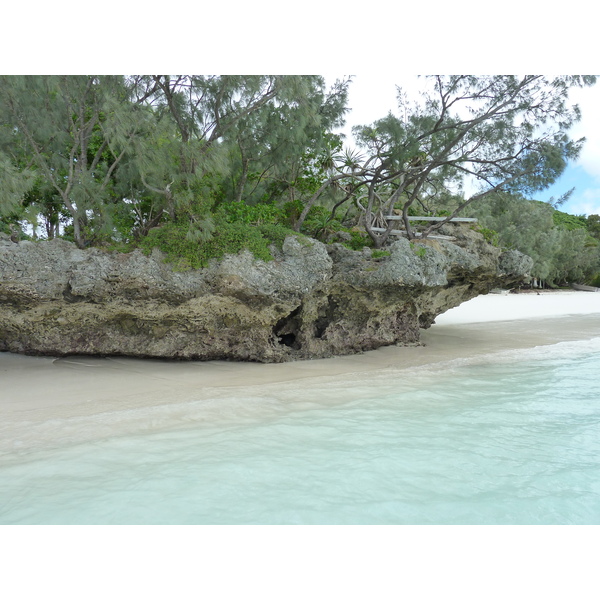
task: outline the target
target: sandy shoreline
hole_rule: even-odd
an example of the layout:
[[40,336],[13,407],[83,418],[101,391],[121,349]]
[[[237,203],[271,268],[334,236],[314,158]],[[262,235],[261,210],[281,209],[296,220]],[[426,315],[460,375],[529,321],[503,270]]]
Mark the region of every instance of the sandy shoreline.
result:
[[581,292],[555,292],[545,294],[493,295],[481,296],[440,316],[433,328],[422,332],[423,347],[388,347],[354,356],[270,365],[219,361],[201,362],[176,362],[122,358],[69,357],[58,359],[0,353],[0,456],[6,460],[32,450],[118,435],[157,430],[213,420],[227,414],[248,414],[256,409],[256,402],[244,402],[244,398],[275,398],[284,391],[290,397],[300,397],[304,388],[347,379],[360,379],[360,373],[404,369],[519,348],[530,348],[566,341],[600,338],[600,294]]

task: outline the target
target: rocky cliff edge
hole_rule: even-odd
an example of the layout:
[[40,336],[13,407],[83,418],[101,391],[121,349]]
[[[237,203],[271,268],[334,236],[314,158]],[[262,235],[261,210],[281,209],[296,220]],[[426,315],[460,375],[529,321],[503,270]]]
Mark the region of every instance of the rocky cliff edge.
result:
[[339,244],[326,245],[308,238],[289,236],[280,250],[273,248],[274,261],[266,262],[255,259],[248,251],[213,261],[206,269],[176,273],[157,249],[148,257],[139,251],[123,254],[94,249],[82,250],[63,240],[12,243],[6,236],[0,237],[0,351],[42,355],[94,354],[207,360],[222,359],[273,362],[351,354],[393,344],[414,344],[419,342],[419,329],[430,327],[437,315],[491,289],[523,282],[532,266],[532,259],[516,251],[504,252],[486,243],[480,234],[463,225],[448,224],[443,232],[456,240],[424,240],[412,243],[402,238],[386,248],[390,255],[380,256],[368,249],[353,251]]

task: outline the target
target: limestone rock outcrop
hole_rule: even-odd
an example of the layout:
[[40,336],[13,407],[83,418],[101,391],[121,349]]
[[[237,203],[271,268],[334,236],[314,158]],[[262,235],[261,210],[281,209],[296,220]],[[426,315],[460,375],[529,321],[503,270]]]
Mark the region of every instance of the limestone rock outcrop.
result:
[[208,268],[176,273],[157,249],[149,257],[136,250],[128,255],[95,249],[82,250],[64,240],[13,243],[7,236],[0,237],[0,351],[44,355],[92,354],[208,360],[221,359],[273,362],[351,354],[391,344],[418,344],[420,328],[430,327],[437,315],[491,289],[522,282],[533,265],[530,258],[515,251],[504,252],[486,243],[481,235],[465,226],[450,224],[444,228],[456,241],[429,239],[413,243],[401,238],[386,249],[390,255],[380,256],[367,249],[355,252],[339,244],[325,245],[312,239],[288,236],[281,250],[273,249],[274,261],[258,261],[247,251],[212,261]]

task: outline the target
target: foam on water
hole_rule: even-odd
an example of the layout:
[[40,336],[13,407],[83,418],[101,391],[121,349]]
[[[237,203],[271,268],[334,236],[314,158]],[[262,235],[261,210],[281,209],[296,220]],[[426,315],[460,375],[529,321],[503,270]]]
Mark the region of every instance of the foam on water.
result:
[[216,419],[201,418],[207,404],[193,401],[170,407],[139,409],[137,419],[161,419],[166,411],[182,411],[185,423],[180,429],[119,437],[25,455],[16,462],[0,466],[0,523],[29,523],[334,524],[556,524],[600,524],[600,400],[597,393],[600,364],[600,338],[436,364],[409,371],[390,369],[369,375],[329,378],[270,386],[253,386],[251,395],[214,399]]

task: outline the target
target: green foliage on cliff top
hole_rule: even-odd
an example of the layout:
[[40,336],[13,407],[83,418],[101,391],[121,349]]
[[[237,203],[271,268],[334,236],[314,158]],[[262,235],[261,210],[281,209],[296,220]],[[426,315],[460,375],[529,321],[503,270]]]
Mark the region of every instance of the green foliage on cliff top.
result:
[[392,255],[390,251],[382,250],[373,250],[371,256],[373,259],[382,258]]
[[299,235],[293,231],[277,224],[267,224],[256,226],[240,222],[230,223],[223,219],[216,219],[215,228],[209,240],[199,241],[189,236],[189,228],[186,224],[168,223],[150,231],[148,236],[142,239],[140,245],[142,251],[148,254],[156,247],[167,255],[167,261],[173,263],[175,270],[182,271],[206,267],[211,259],[220,258],[227,254],[236,254],[245,249],[249,250],[258,259],[269,261],[273,259],[269,246],[273,243],[280,248],[287,235]]
[[474,229],[483,235],[486,242],[494,246],[499,247],[499,233],[492,229],[480,226],[478,223],[473,229]]

